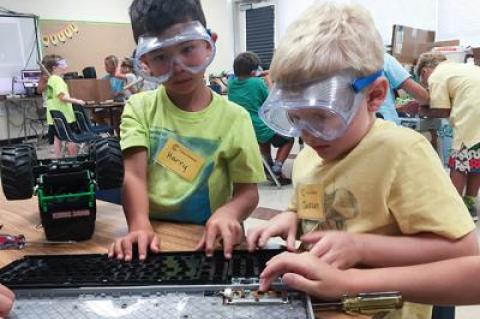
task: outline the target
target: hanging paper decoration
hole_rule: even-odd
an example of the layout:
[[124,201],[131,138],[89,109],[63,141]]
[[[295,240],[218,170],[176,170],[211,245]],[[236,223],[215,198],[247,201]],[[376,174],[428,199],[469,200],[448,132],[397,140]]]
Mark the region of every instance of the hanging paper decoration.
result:
[[70,23],[61,30],[58,32],[50,34],[44,35],[42,37],[42,42],[45,47],[53,46],[57,46],[60,43],[65,43],[68,39],[72,39],[74,34],[79,32],[79,29],[77,25],[73,23]]

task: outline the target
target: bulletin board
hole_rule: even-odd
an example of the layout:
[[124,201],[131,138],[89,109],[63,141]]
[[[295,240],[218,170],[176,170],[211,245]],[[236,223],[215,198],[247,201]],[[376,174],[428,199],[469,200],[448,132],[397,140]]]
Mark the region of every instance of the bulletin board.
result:
[[[101,77],[105,75],[104,64],[104,58],[109,55],[116,55],[120,59],[131,56],[135,46],[130,23],[104,23],[72,21],[44,20],[40,20],[40,28],[41,38],[51,36],[61,37],[63,41],[59,41],[55,46],[50,42],[47,47],[42,43],[44,56],[48,54],[57,54],[67,59],[69,67],[67,72],[77,72],[81,74],[82,69],[88,66],[94,66],[96,69],[97,77]],[[65,32],[71,36],[64,39]]]

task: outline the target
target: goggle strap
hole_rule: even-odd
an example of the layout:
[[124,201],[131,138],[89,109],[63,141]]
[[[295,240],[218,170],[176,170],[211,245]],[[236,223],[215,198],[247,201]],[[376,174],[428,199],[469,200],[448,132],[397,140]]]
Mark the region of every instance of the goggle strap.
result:
[[355,93],[359,93],[360,92],[374,82],[378,77],[382,76],[384,70],[380,70],[376,72],[367,76],[355,79],[352,83],[352,87]]

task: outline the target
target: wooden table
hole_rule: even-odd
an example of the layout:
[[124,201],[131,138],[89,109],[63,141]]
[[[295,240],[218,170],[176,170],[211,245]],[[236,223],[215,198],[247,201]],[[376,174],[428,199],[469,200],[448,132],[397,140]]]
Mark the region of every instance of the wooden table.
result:
[[[120,206],[97,200],[97,213],[96,228],[93,236],[90,240],[68,245],[33,245],[22,250],[0,250],[0,268],[15,260],[21,258],[25,255],[52,254],[106,253],[108,247],[114,239],[127,233],[127,227],[124,215]],[[3,226],[0,233],[15,234],[24,234],[28,241],[44,240],[45,238],[43,230],[40,225],[40,221],[36,197],[28,200],[16,201],[6,201],[0,186],[0,222]],[[161,222],[153,222],[154,229],[160,236],[162,250],[169,251],[185,251],[194,249],[202,234],[203,226]],[[367,318],[365,317],[354,317],[338,313],[329,313],[324,312],[315,314],[318,319],[336,319]],[[278,211],[260,208],[254,212],[254,217],[267,219],[279,212]]]
[[87,104],[84,106],[86,109],[90,109],[94,112],[96,111],[94,110],[104,109],[108,109],[109,116],[110,120],[110,125],[113,128],[118,135],[119,129],[120,122],[116,123],[114,115],[114,109],[118,109],[122,110],[125,105],[125,102],[116,102],[112,101],[112,102],[105,103]]

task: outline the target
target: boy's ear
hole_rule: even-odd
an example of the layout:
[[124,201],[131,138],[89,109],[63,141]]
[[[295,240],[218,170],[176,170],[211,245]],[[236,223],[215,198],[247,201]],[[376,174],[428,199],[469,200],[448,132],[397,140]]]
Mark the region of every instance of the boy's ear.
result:
[[218,34],[215,32],[211,32],[211,38],[214,43],[216,43],[216,42],[218,38]]
[[387,90],[389,89],[388,80],[383,76],[376,80],[371,86],[368,92],[367,97],[367,108],[369,112],[377,112],[381,105],[383,104],[387,94]]

